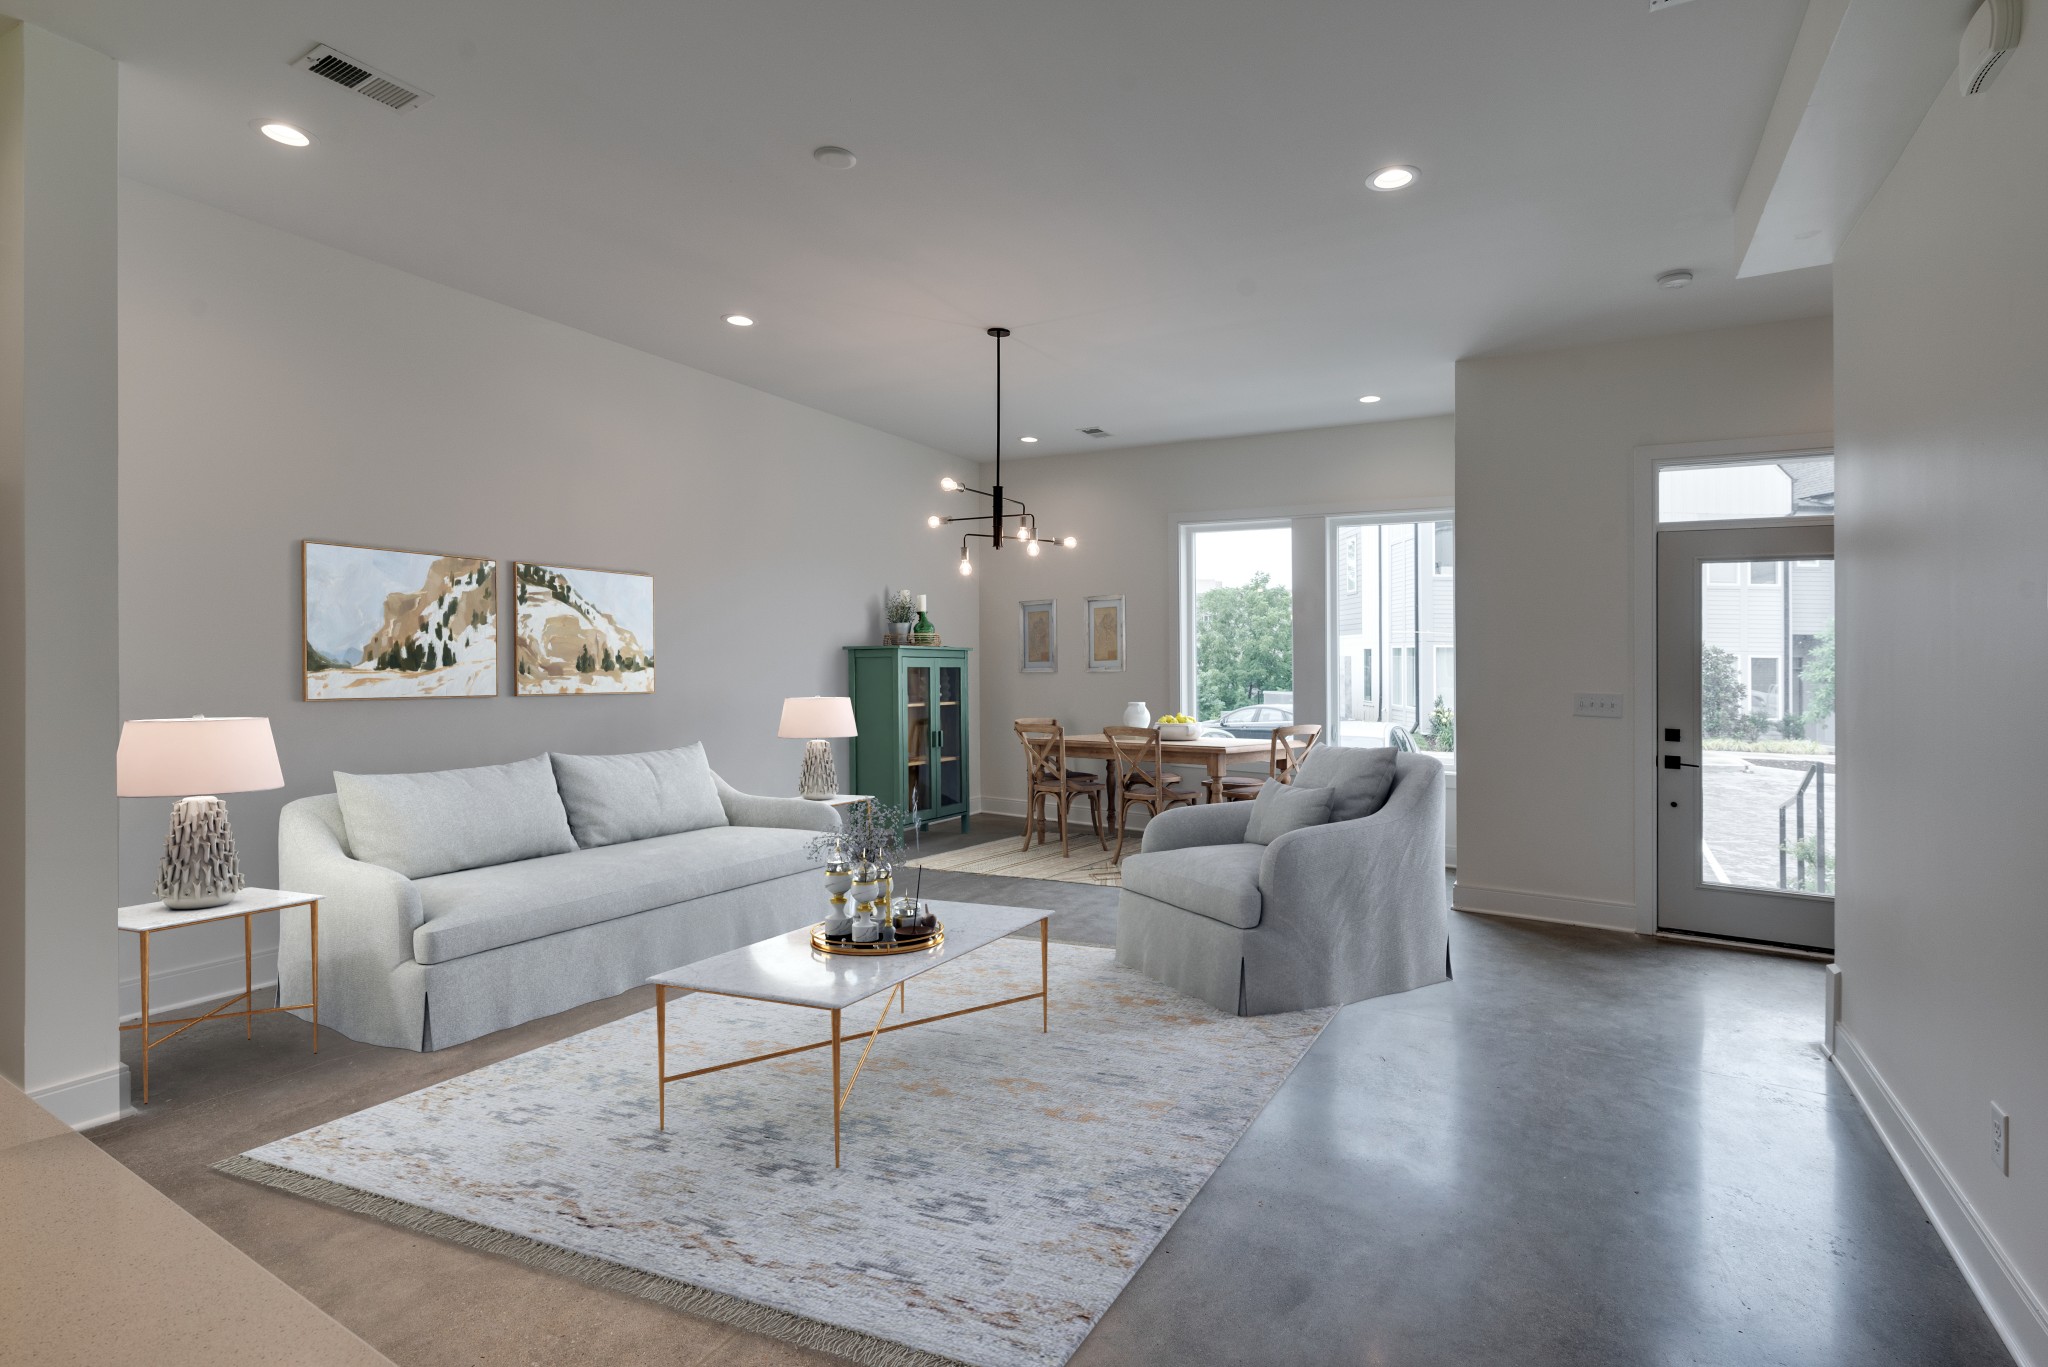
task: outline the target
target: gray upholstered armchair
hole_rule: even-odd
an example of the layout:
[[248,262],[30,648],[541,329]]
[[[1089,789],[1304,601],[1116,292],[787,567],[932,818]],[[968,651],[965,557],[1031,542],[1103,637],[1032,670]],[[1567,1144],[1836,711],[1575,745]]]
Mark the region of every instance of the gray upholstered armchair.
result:
[[[1441,765],[1426,754],[1398,753],[1385,803],[1369,815],[1290,831],[1266,845],[1244,843],[1254,804],[1237,802],[1171,810],[1147,825],[1140,853],[1125,860],[1118,907],[1117,962],[1228,1012],[1256,1015],[1336,1005],[1444,981],[1449,977],[1444,849],[1444,783]],[[1298,781],[1312,786],[1313,771],[1306,768]]]

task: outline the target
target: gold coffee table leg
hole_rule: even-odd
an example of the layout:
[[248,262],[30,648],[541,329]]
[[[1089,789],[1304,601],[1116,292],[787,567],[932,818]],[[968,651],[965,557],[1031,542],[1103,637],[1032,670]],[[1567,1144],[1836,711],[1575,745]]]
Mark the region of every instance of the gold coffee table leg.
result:
[[835,1168],[840,1167],[841,1155],[840,1118],[841,1101],[840,1088],[841,1058],[841,1011],[834,1008],[831,1013],[833,1128]]
[[665,986],[656,983],[657,1007],[657,1074],[659,1129],[665,1130],[666,1069],[665,1064]]
[[1049,1033],[1049,920],[1041,920],[1041,979],[1042,1033]]

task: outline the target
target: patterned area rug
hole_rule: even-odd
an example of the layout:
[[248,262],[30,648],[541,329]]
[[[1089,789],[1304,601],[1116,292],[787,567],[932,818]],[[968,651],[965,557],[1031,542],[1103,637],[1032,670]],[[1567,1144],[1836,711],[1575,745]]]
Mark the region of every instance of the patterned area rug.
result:
[[[650,1010],[225,1160],[220,1170],[878,1367],[1034,1367],[1065,1362],[1309,1047],[1332,1011],[1243,1019],[1224,1015],[1115,966],[1108,950],[1053,944],[1051,1033],[1041,1033],[1035,1000],[880,1037],[844,1113],[845,1166],[832,1167],[829,1051],[816,1051],[670,1085],[667,1131],[656,1129],[654,1012]],[[671,1072],[824,1038],[823,1012],[692,994],[669,1006]],[[1009,938],[915,980],[908,993],[913,1018],[1037,989],[1039,945]],[[848,1031],[872,1027],[880,1003],[848,1014]]]
[[[1114,887],[1120,886],[1120,867],[1113,862],[1114,836],[1109,851],[1102,850],[1091,830],[1070,831],[1070,858],[1062,855],[1055,828],[1052,840],[1046,844],[1034,843],[1030,850],[1020,852],[1022,835],[908,861],[904,867],[925,867],[937,870]],[[1135,852],[1137,842],[1135,833],[1127,846],[1126,854]]]

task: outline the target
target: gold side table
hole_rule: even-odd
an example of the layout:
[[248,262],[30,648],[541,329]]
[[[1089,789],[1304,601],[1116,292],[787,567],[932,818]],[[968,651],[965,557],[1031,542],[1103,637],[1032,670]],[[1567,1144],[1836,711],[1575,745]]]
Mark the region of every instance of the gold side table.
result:
[[[153,1050],[198,1024],[208,1020],[243,1018],[247,1037],[253,1038],[253,1016],[284,1011],[311,1010],[313,1052],[318,1053],[318,894],[249,887],[228,902],[215,907],[185,911],[169,909],[161,901],[118,909],[118,929],[139,936],[139,1020],[120,1029],[141,1031],[142,1065],[142,1104],[149,1103],[150,1057]],[[244,922],[245,990],[202,1016],[153,1020],[149,1016],[150,976],[150,937],[163,931],[237,918]],[[304,1003],[256,1009],[253,1004],[253,951],[252,918],[259,914],[284,911],[303,906],[308,910],[311,954],[311,1001]],[[176,1026],[169,1033],[152,1038],[152,1027]],[[242,1010],[229,1010],[239,1002]]]

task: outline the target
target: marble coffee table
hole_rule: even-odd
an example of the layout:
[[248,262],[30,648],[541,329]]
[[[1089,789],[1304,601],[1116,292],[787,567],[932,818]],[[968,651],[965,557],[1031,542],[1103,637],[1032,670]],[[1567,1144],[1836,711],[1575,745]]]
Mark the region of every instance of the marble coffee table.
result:
[[[667,1085],[705,1074],[824,1048],[832,1050],[832,1103],[835,1168],[840,1162],[840,1117],[861,1069],[880,1034],[1033,1000],[1041,1001],[1041,1030],[1049,1027],[1049,911],[956,903],[932,902],[945,933],[942,945],[898,955],[867,957],[832,955],[813,948],[809,926],[656,975],[649,980],[656,992],[660,1127],[665,1128]],[[830,1013],[830,1039],[683,1072],[666,1071],[666,1000],[673,989],[807,1007]],[[1041,986],[1038,991],[925,1017],[888,1023],[892,1007],[901,1015],[907,981],[1037,923],[1041,950]],[[882,1012],[842,1090],[842,1010],[882,993],[888,993]]]

